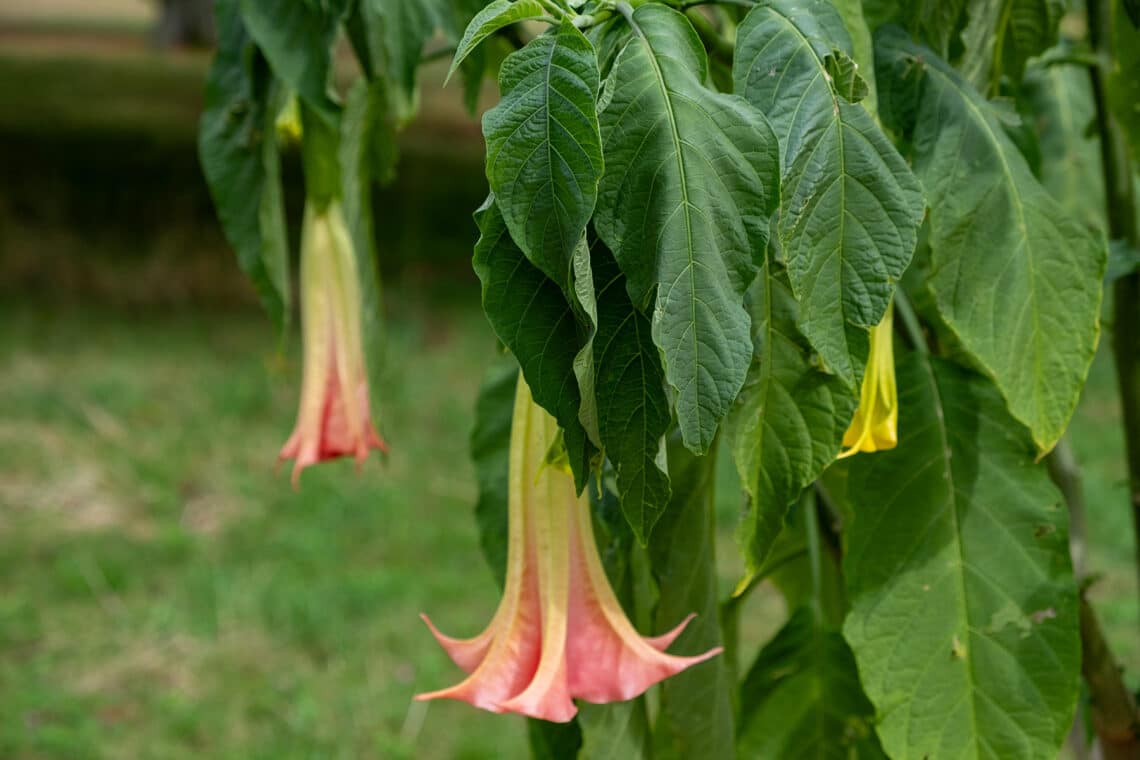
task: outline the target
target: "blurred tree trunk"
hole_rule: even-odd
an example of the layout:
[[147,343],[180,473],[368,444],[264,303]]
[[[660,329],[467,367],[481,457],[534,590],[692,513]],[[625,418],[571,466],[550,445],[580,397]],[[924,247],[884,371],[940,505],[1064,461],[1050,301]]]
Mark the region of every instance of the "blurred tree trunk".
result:
[[160,15],[155,32],[156,43],[162,47],[182,46],[197,47],[204,47],[213,45],[215,41],[215,32],[213,20],[213,0],[160,0]]

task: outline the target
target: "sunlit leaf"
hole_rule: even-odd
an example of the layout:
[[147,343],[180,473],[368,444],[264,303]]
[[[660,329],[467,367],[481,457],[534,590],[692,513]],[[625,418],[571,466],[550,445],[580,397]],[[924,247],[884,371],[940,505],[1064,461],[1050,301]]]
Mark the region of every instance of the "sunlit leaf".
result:
[[1034,464],[1032,443],[1006,411],[998,393],[984,378],[937,359],[913,353],[899,365],[900,441],[897,449],[851,459],[847,495],[854,512],[843,566],[852,607],[843,631],[854,652],[864,687],[880,715],[879,735],[889,756],[900,760],[945,757],[1008,760],[1055,757],[1071,725],[1077,696],[1080,661],[1076,589],[1070,565],[1065,506],[1042,465]]
[[899,33],[887,30],[876,39],[883,116],[913,143],[914,166],[930,201],[931,286],[946,323],[1002,391],[1014,416],[1028,426],[1040,451],[1048,451],[1062,434],[1075,407],[1097,343],[1102,278],[1106,259],[1106,244],[1059,205],[1038,182],[985,99],[958,74],[927,49],[916,46]]
[[605,87],[610,97],[601,119],[606,171],[600,186],[595,222],[599,236],[616,255],[635,306],[651,314],[653,339],[661,349],[684,443],[694,452],[705,451],[743,383],[751,355],[747,315],[741,303],[767,241],[769,217],[778,203],[778,145],[763,114],[736,96],[721,94],[706,87],[707,59],[698,36],[684,15],[661,5],[647,3],[629,15],[633,35],[617,57]]

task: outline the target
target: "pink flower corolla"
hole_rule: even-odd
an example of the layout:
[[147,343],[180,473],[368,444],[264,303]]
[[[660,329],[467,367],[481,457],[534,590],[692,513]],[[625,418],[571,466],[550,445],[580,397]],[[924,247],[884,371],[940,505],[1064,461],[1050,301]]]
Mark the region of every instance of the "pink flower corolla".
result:
[[371,417],[369,387],[363,346],[361,294],[354,250],[340,204],[334,201],[321,211],[311,203],[306,205],[302,231],[301,266],[301,307],[304,362],[300,406],[294,431],[279,453],[278,460],[295,459],[292,478],[295,487],[304,467],[329,459],[349,455],[361,463],[373,448],[386,452],[386,445],[374,428]]
[[452,660],[470,675],[456,686],[416,696],[418,700],[454,698],[493,712],[512,712],[556,722],[567,722],[577,713],[574,698],[601,704],[634,698],[655,684],[721,652],[718,647],[696,656],[677,656],[664,653],[694,616],[690,615],[669,633],[649,639],[638,634],[625,614],[605,574],[594,538],[588,494],[577,496],[571,475],[545,458],[559,431],[554,419],[533,402],[529,389],[519,376],[510,443],[508,565],[503,598],[489,626],[475,638],[457,639],[441,634],[425,615],[425,622]]

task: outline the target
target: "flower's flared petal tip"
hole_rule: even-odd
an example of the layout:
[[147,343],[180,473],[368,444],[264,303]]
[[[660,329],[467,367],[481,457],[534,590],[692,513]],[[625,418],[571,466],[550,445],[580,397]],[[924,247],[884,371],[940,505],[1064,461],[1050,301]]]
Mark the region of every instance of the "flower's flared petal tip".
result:
[[649,645],[660,652],[664,652],[676,639],[696,616],[695,612],[685,617],[680,623],[671,630],[664,634],[654,637],[646,637],[645,640]]
[[438,699],[449,699],[465,702],[479,709],[494,713],[501,713],[505,711],[501,705],[482,698],[477,691],[470,689],[466,681],[458,685],[435,691],[421,693],[414,695],[413,700],[419,702],[431,701]]
[[421,613],[420,617],[424,622],[435,639],[451,660],[464,671],[469,674],[483,661],[491,642],[491,630],[486,630],[478,636],[468,639],[454,638],[442,633],[432,622],[426,614]]
[[569,697],[548,695],[534,696],[528,696],[524,693],[503,702],[499,705],[499,711],[523,715],[527,717],[558,723],[566,723],[572,720],[578,712],[577,707]]

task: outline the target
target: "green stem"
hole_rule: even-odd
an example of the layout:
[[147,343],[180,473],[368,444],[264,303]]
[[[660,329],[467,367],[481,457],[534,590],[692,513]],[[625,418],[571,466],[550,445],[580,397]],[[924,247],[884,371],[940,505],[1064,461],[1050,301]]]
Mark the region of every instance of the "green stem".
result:
[[1140,718],[1135,701],[1123,682],[1119,668],[1110,651],[1094,612],[1082,591],[1079,610],[1082,647],[1082,673],[1089,688],[1093,723],[1105,760],[1134,760],[1140,752]]
[[901,286],[896,288],[894,299],[896,313],[898,314],[906,336],[913,350],[925,354],[929,354],[929,347],[920,322],[906,293]]
[[[1100,66],[1089,68],[1096,111],[1105,186],[1109,239],[1123,241],[1133,248],[1140,248],[1140,228],[1137,221],[1132,168],[1127,143],[1109,108],[1105,82],[1106,74],[1113,60],[1111,37],[1111,3],[1107,0],[1091,0],[1088,4],[1089,36],[1093,51],[1102,62]],[[1126,449],[1129,494],[1133,523],[1137,576],[1140,580],[1140,271],[1134,271],[1117,279],[1113,287],[1113,349],[1120,392]]]
[[819,521],[814,488],[809,488],[804,491],[799,504],[803,516],[811,574],[812,592],[811,606],[818,622],[822,623],[823,619],[822,584],[822,559]]

